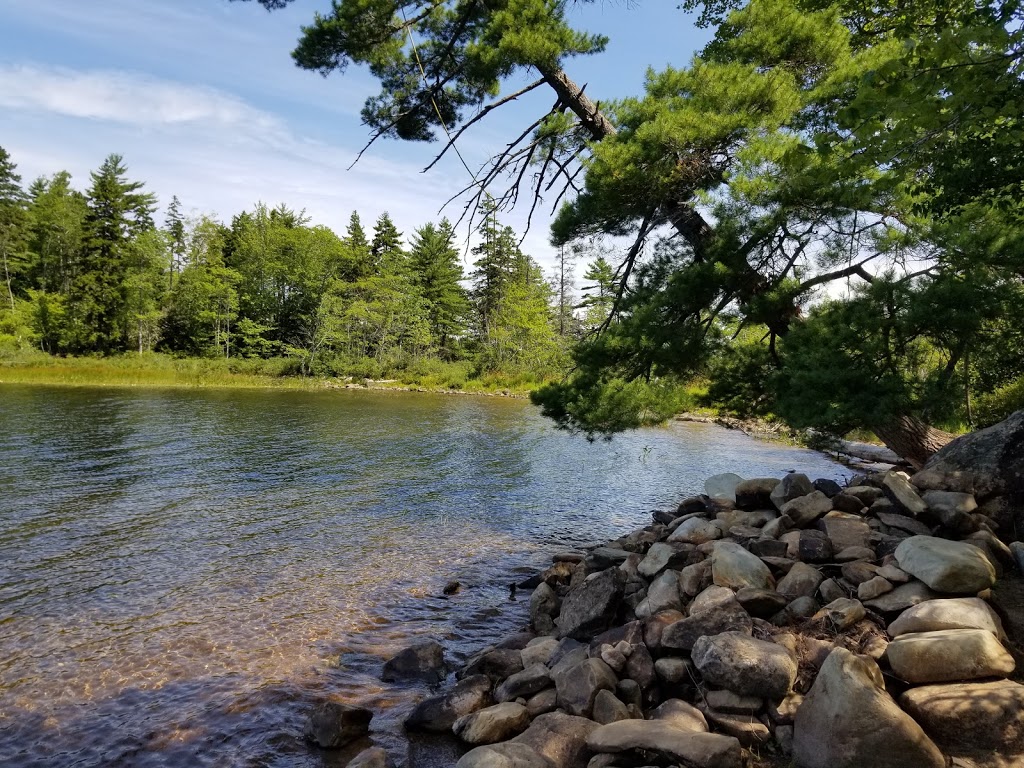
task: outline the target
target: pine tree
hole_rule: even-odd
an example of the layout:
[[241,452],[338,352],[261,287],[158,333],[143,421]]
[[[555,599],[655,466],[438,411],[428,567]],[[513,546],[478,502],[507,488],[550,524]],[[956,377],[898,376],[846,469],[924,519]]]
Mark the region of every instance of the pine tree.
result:
[[362,225],[358,212],[352,211],[346,230],[346,234],[343,240],[349,251],[348,263],[343,266],[342,279],[349,281],[354,281],[369,275],[372,270],[372,260],[370,250],[370,245]]
[[79,351],[94,351],[106,354],[122,349],[126,345],[129,320],[126,306],[127,250],[132,239],[153,227],[152,214],[155,209],[154,195],[141,192],[144,182],[128,182],[122,156],[113,154],[106,159],[98,171],[91,173],[92,182],[88,194],[88,211],[85,222],[86,237],[81,270],[72,284],[72,309],[75,325],[75,345]]
[[168,290],[172,290],[177,273],[183,268],[186,254],[185,229],[185,222],[181,210],[180,200],[174,195],[167,209],[165,221],[165,229],[170,239],[170,258],[168,270]]
[[417,230],[414,236],[410,256],[410,263],[413,282],[427,304],[431,334],[443,355],[451,358],[455,341],[465,332],[470,306],[466,290],[462,287],[463,273],[458,251],[454,245],[454,232],[449,220],[443,219],[439,226],[429,223]]
[[613,268],[603,255],[599,255],[590,264],[584,275],[584,279],[591,282],[583,288],[583,299],[579,306],[585,310],[584,321],[585,327],[591,330],[599,328],[607,319],[614,303],[614,290],[615,274]]
[[0,146],[0,258],[10,311],[15,311],[15,281],[25,268],[28,260],[26,251],[28,232],[27,197],[21,187],[21,176],[16,173],[16,166],[5,149]]
[[370,247],[373,265],[375,270],[381,272],[402,273],[407,269],[406,256],[402,248],[402,236],[386,211],[380,215],[374,226],[373,238]]
[[553,271],[551,283],[555,294],[556,304],[556,319],[559,335],[565,337],[575,334],[578,324],[574,314],[573,295],[575,288],[575,281],[574,277],[575,261],[573,250],[563,245],[559,247],[557,262]]

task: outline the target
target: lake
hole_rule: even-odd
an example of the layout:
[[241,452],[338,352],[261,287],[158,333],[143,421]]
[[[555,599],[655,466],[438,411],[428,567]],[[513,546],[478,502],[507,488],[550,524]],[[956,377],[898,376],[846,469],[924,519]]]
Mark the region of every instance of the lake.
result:
[[[456,661],[524,624],[529,594],[510,602],[508,586],[567,546],[614,537],[650,522],[649,512],[701,491],[707,475],[730,471],[749,477],[804,471],[812,477],[845,478],[848,470],[817,453],[759,441],[711,425],[675,423],[593,443],[555,430],[527,402],[496,398],[359,391],[143,390],[0,386],[0,766],[264,766],[306,768],[343,765],[352,756],[312,750],[300,738],[305,714],[318,697],[332,696],[374,708],[373,738],[407,766],[452,765],[457,753],[447,740],[404,738],[400,720],[426,689],[379,682],[380,664],[416,636],[436,637]],[[441,589],[455,578],[465,587],[448,598]]]

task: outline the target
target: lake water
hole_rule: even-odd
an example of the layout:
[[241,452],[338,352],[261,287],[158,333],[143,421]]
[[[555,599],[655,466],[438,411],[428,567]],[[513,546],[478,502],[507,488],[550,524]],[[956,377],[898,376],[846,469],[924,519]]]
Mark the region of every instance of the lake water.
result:
[[[379,682],[381,662],[416,636],[438,637],[455,661],[523,625],[528,594],[510,602],[507,585],[569,545],[614,537],[649,522],[649,512],[701,491],[705,476],[730,470],[751,478],[796,469],[817,477],[843,478],[847,470],[816,453],[762,442],[714,426],[679,423],[594,443],[556,431],[523,400],[369,392],[114,390],[2,386],[0,390],[0,766],[108,766],[344,766],[352,754],[312,750],[300,737],[305,714],[316,699],[329,695],[374,708],[373,738],[407,766],[452,765],[458,754],[448,740],[405,739],[400,720],[426,689]],[[441,588],[453,578],[465,585],[461,593],[444,598]]]

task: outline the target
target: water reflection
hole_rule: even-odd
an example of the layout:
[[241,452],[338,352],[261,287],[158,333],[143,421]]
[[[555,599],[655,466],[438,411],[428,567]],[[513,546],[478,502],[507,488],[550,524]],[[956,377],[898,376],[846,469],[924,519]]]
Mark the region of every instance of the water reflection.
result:
[[[679,425],[594,444],[556,432],[525,403],[496,399],[367,393],[123,391],[5,387],[0,390],[0,691],[0,766],[151,766],[344,766],[346,757],[312,751],[300,740],[302,713],[314,697],[328,693],[367,703],[380,713],[373,738],[417,767],[452,764],[450,746],[403,740],[399,719],[422,690],[385,686],[377,680],[381,661],[414,635],[439,636],[456,659],[523,622],[526,601],[508,603],[506,586],[516,566],[542,563],[554,547],[611,536],[647,521],[648,512],[698,490],[705,476],[723,470],[754,476],[800,467],[817,476],[839,476],[844,470],[816,454],[769,446],[704,425]],[[452,577],[467,585],[462,593],[446,599],[440,589]]]

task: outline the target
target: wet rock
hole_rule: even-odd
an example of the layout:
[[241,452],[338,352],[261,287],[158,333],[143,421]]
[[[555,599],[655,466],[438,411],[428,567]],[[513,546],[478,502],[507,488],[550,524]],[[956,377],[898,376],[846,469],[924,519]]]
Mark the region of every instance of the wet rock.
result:
[[673,543],[677,542],[697,545],[722,538],[723,533],[721,527],[715,522],[696,517],[687,520],[678,526],[668,538],[666,542]]
[[600,659],[591,658],[555,675],[558,705],[571,715],[590,717],[597,694],[601,690],[615,691],[617,678],[610,667]]
[[993,609],[984,601],[978,598],[955,598],[930,600],[908,608],[894,621],[888,626],[888,633],[894,638],[904,634],[935,631],[949,629],[982,629],[990,632],[999,639],[1006,638],[1000,619]]
[[755,639],[745,634],[736,632],[727,632],[712,636],[703,636],[695,642],[691,653],[692,659],[706,681],[740,694],[770,698],[782,698],[790,691],[796,678],[797,668],[796,660],[782,647],[774,643]]
[[799,497],[805,496],[814,492],[813,486],[806,474],[796,473],[789,473],[783,477],[770,494],[771,501],[777,509],[781,510],[785,504]]
[[795,716],[793,750],[796,765],[807,768],[945,768],[945,758],[916,722],[899,708],[885,691],[881,671],[872,660],[852,654],[840,646],[832,650]]
[[483,708],[491,703],[491,680],[485,675],[475,675],[464,678],[455,684],[452,690],[442,695],[431,697],[419,702],[406,719],[404,724],[407,729],[434,732],[448,732],[458,718]]
[[420,680],[430,683],[438,683],[446,677],[447,671],[441,644],[432,639],[423,639],[404,649],[385,663],[381,677],[384,682],[391,682],[413,680]]
[[482,674],[496,682],[505,679],[514,674],[523,670],[521,648],[495,648],[476,655],[457,673],[457,677],[467,677]]
[[509,677],[496,688],[494,694],[495,700],[500,703],[509,702],[521,698],[527,698],[549,686],[551,682],[551,677],[547,666],[541,663],[537,663]]
[[684,731],[699,733],[708,732],[708,726],[704,715],[694,706],[679,699],[668,699],[651,711],[649,719],[661,722]]
[[840,598],[825,606],[812,617],[816,620],[835,630],[840,632],[852,626],[863,619],[866,614],[864,606],[857,600],[846,598]]
[[670,625],[663,630],[661,641],[663,649],[678,651],[691,651],[698,638],[707,635],[714,635],[728,631],[736,631],[749,635],[752,629],[752,619],[742,607],[734,600],[719,607],[715,610],[689,617]]
[[904,513],[915,517],[925,514],[928,510],[927,504],[922,499],[906,474],[898,471],[890,471],[885,474],[882,480],[883,490],[887,497]]
[[781,509],[782,513],[790,518],[796,527],[804,527],[809,525],[826,514],[833,509],[832,502],[827,496],[819,491],[815,491],[807,495],[798,497],[784,504]]
[[555,626],[553,617],[557,615],[559,606],[559,599],[553,588],[543,581],[532,593],[529,606],[531,626],[539,633],[545,634],[553,631]]
[[758,509],[772,506],[771,494],[780,481],[776,478],[756,478],[743,481],[735,487],[735,498],[737,506],[741,509]]
[[790,599],[801,597],[812,597],[816,592],[824,579],[823,574],[815,567],[802,563],[796,563],[790,570],[779,582],[776,591],[781,595]]
[[742,748],[735,738],[715,734],[686,731],[659,720],[627,720],[597,727],[588,737],[587,746],[596,753],[617,753],[635,750],[645,750],[694,768],[742,768]]
[[919,581],[913,581],[896,587],[892,591],[865,603],[866,607],[882,613],[889,613],[903,610],[917,604],[940,597],[923,583]]
[[900,698],[901,705],[940,746],[951,751],[960,749],[997,751],[1004,754],[1024,753],[1024,686],[1007,680],[993,682],[922,686],[906,691]]
[[889,644],[886,651],[886,658],[894,674],[901,679],[915,684],[969,680],[987,677],[1004,677],[1014,670],[1015,665],[1012,657],[990,631],[974,629],[953,629],[901,635]]
[[928,536],[914,536],[899,544],[895,553],[897,564],[903,570],[917,578],[936,591],[958,594],[976,593],[993,585],[996,579],[995,570],[982,551],[972,545]]
[[599,724],[606,724],[631,718],[629,712],[625,704],[618,699],[611,690],[599,690],[594,702],[592,719]]
[[310,714],[304,729],[304,737],[309,741],[324,749],[335,749],[340,748],[367,734],[373,714],[370,710],[333,701],[326,701],[315,706]]
[[394,764],[384,749],[379,747],[371,747],[361,752],[352,760],[347,764],[346,768],[393,768]]
[[774,588],[775,582],[768,567],[757,557],[733,542],[717,542],[711,555],[713,581],[716,585],[736,589],[746,587],[769,589]]
[[525,705],[506,701],[459,718],[453,725],[453,732],[466,743],[475,745],[490,744],[509,739],[525,730],[530,722],[530,716]]
[[626,577],[619,568],[610,568],[591,576],[578,588],[569,592],[564,600],[556,624],[559,637],[570,637],[578,639],[588,638],[612,626],[622,598]]
[[893,584],[880,576],[875,576],[874,578],[862,583],[858,587],[858,598],[862,601],[871,600],[893,590]]

